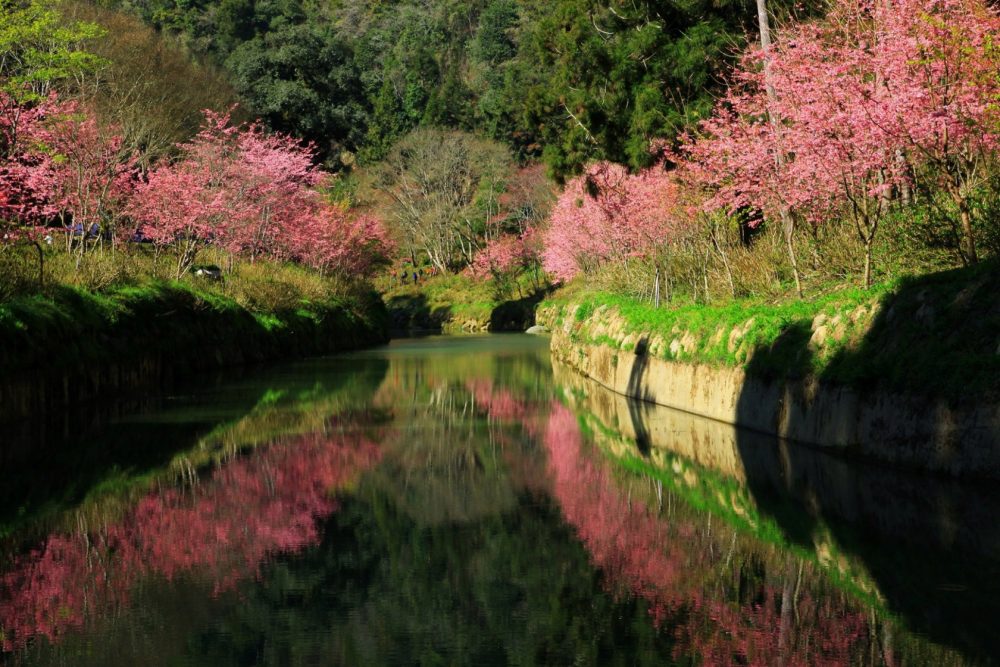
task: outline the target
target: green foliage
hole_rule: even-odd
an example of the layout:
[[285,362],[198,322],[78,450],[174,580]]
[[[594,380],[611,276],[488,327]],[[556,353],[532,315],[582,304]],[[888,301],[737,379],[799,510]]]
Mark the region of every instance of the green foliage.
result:
[[64,22],[53,0],[0,0],[0,88],[22,102],[44,98],[54,84],[97,69],[104,61],[85,50],[86,45],[104,34],[102,29],[92,22]]
[[513,58],[518,51],[514,33],[519,19],[518,8],[514,0],[493,0],[486,7],[481,14],[477,31],[471,46],[474,58],[478,61],[492,66],[496,66]]
[[100,26],[105,35],[88,43],[88,49],[104,62],[98,71],[58,86],[60,94],[81,98],[102,125],[115,127],[128,149],[137,151],[143,167],[156,160],[174,154],[177,144],[185,142],[197,133],[204,118],[203,109],[228,109],[236,103],[236,95],[219,68],[178,48],[174,40],[158,33],[135,17],[97,6],[86,0],[61,0],[60,8],[67,20],[88,22]]
[[234,48],[226,63],[236,90],[246,102],[252,115],[263,119],[271,128],[295,136],[314,140],[324,156],[336,156],[341,149],[356,149],[363,137],[367,114],[361,91],[361,84],[348,49],[331,31],[304,24],[282,23],[279,27],[245,41]]
[[[367,162],[381,160],[398,139],[422,124],[472,131],[508,143],[520,158],[544,156],[556,177],[578,172],[587,160],[608,159],[638,167],[650,163],[649,144],[653,138],[668,138],[708,113],[723,70],[755,27],[755,5],[747,0],[694,0],[666,5],[650,0],[629,4],[599,0],[447,0],[443,2],[338,0],[326,5],[294,0],[255,3],[250,0],[109,0],[113,5],[133,10],[162,30],[181,35],[196,51],[211,54],[226,66],[250,107],[276,128],[301,134],[328,152],[345,148]],[[776,2],[771,12],[784,14],[784,3]]]

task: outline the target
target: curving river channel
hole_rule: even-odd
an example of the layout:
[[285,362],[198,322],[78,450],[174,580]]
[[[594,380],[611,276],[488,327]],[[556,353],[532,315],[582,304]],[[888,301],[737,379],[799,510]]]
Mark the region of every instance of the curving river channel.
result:
[[840,459],[687,414],[623,399],[550,362],[546,338],[495,336],[403,340],[381,349],[207,378],[198,386],[96,407],[9,428],[0,452],[0,663],[18,665],[732,665],[989,665],[1000,653],[1000,499],[994,489]]

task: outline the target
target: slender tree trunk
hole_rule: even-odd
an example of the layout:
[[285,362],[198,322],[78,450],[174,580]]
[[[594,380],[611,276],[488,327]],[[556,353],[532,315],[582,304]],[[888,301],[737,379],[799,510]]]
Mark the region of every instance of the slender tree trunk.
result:
[[719,254],[723,262],[731,292],[731,295],[735,298],[737,295],[734,278],[731,266],[728,260],[728,257],[722,245],[718,240],[714,223],[711,229],[711,240],[715,248]]
[[864,286],[866,290],[872,286],[872,263],[873,241],[872,237],[870,236],[864,241],[865,249],[864,276]]
[[654,307],[658,309],[660,306],[660,270],[657,265],[655,276],[654,289]]
[[[756,0],[756,4],[757,10],[761,44],[764,51],[768,51],[771,45],[771,41],[769,20],[769,16],[766,5],[766,0]],[[770,79],[765,83],[770,90],[771,88]],[[769,57],[765,62],[765,67],[769,68]]]
[[[770,54],[771,40],[769,20],[766,4],[766,0],[756,0],[761,45],[765,55],[764,66],[766,91],[769,101],[772,105],[776,100],[776,92],[771,81]],[[783,234],[788,252],[797,293],[800,299],[803,295],[800,275],[793,243],[793,239],[795,228],[795,220],[787,206],[782,205],[780,209],[780,216]],[[775,158],[779,169],[785,164],[785,157],[779,142]],[[769,108],[768,117],[777,137],[780,129],[777,120]]]
[[801,299],[803,296],[803,292],[799,270],[794,245],[794,232],[795,228],[794,219],[787,208],[783,208],[781,212],[783,235],[788,253],[793,274],[797,294]]
[[705,300],[706,304],[710,302],[709,280],[708,278],[710,259],[710,249],[706,248],[706,253],[702,275],[704,287]]
[[901,179],[900,190],[900,197],[901,203],[905,206],[909,206],[913,199],[911,185],[908,177],[910,173],[909,166],[904,152],[901,148],[896,151],[896,162],[900,165],[902,170],[907,174],[907,178]]
[[894,636],[893,628],[888,621],[883,620],[882,625],[882,630],[881,651],[884,662],[891,667],[897,664],[895,657]]
[[796,604],[795,585],[796,580],[794,559],[790,555],[786,560],[783,582],[779,627],[779,652],[781,665],[787,664],[793,644],[793,617]]
[[185,245],[178,258],[175,280],[180,280],[194,262],[197,251],[197,241],[189,241]]
[[965,255],[966,259],[969,264],[976,264],[978,260],[974,231],[971,222],[971,213],[969,207],[968,202],[965,198],[958,195],[956,199],[959,210],[960,220],[963,233],[965,237]]
[[42,245],[37,240],[32,242],[37,251],[38,255],[39,266],[38,283],[40,288],[44,288],[44,251]]

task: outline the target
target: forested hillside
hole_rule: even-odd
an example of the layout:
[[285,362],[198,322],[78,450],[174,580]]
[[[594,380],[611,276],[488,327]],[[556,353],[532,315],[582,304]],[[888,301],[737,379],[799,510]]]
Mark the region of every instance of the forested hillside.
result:
[[[543,156],[557,177],[576,172],[589,160],[605,159],[641,167],[650,164],[650,141],[672,136],[712,109],[712,94],[721,88],[723,70],[756,33],[756,7],[750,0],[708,0],[612,2],[601,0],[447,0],[441,2],[348,0],[309,2],[296,0],[104,0],[137,15],[164,32],[180,36],[190,49],[223,66],[252,114],[262,116],[272,128],[316,141],[326,158],[335,161],[345,149],[368,163],[384,157],[398,138],[420,125],[462,129],[508,144],[520,158]],[[782,17],[784,9],[776,2],[770,9]]]
[[[820,3],[621,0],[398,0],[99,0],[0,0],[0,205],[2,293],[21,294],[53,280],[100,287],[151,276],[181,279],[204,257],[237,275],[243,259],[308,265],[326,278],[374,280],[383,292],[431,311],[476,301],[480,327],[501,303],[533,304],[552,283],[576,282],[657,303],[795,298],[976,263],[1000,250],[1000,55],[997,10],[986,0],[838,0]],[[428,293],[427,278],[444,281]]]

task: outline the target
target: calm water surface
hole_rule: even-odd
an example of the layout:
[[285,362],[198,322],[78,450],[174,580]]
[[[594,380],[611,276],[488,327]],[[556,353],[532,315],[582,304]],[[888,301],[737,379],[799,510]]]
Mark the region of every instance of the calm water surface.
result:
[[625,400],[550,363],[545,338],[498,336],[402,340],[382,349],[203,379],[199,386],[11,426],[0,454],[0,663],[50,665],[664,665],[944,665],[991,664],[1000,653],[1000,502],[994,489],[853,463],[678,412]]

